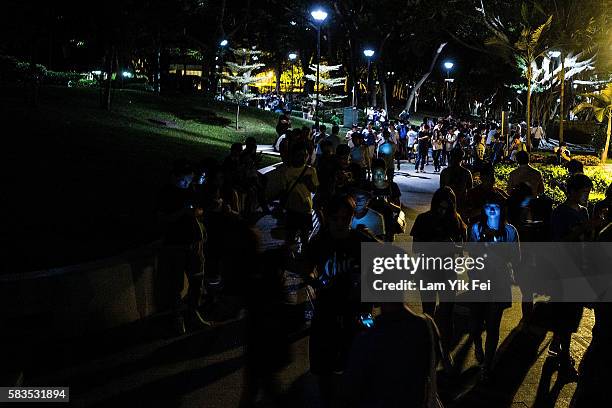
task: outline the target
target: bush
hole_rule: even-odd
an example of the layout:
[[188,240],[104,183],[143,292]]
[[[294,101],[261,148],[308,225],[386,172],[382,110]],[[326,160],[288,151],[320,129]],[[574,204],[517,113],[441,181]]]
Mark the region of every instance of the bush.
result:
[[[565,167],[558,165],[544,165],[535,163],[533,166],[542,172],[545,185],[545,194],[551,198],[557,204],[565,201],[565,195],[561,189],[556,185],[559,183],[565,183],[569,175]],[[585,174],[590,177],[593,183],[593,188],[588,201],[595,202],[602,199],[608,186],[612,183],[612,173],[601,166],[585,166]],[[507,164],[500,164],[495,167],[495,172],[497,180],[496,185],[507,192],[509,173],[517,167]],[[594,157],[592,156],[582,156],[585,157]]]
[[44,77],[44,83],[49,85],[53,85],[66,86],[70,83],[73,85],[78,83],[80,80],[84,79],[84,75],[79,73],[71,72],[47,71]]
[[[14,57],[10,56],[0,55],[0,82],[17,82],[17,83],[29,81],[31,80],[32,73],[31,68],[29,63],[23,62],[18,60]],[[46,67],[40,64],[36,64],[34,74],[38,78],[42,78],[46,75],[47,71]]]
[[580,162],[585,166],[598,166],[600,163],[600,158],[596,156],[590,155],[575,155],[571,158],[577,160]]

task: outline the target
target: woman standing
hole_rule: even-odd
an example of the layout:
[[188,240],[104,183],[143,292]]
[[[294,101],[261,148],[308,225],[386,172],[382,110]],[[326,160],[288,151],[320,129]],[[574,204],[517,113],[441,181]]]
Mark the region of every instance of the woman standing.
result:
[[[501,320],[504,310],[511,306],[511,287],[513,279],[506,262],[517,265],[520,258],[519,236],[516,228],[506,221],[505,204],[499,197],[492,195],[485,199],[481,214],[480,220],[470,227],[469,241],[484,243],[488,246],[493,243],[517,243],[509,247],[511,257],[499,257],[497,262],[489,257],[486,268],[481,271],[475,269],[470,272],[470,280],[484,280],[491,279],[494,290],[488,294],[494,297],[487,302],[482,299],[478,302],[471,303],[470,324],[471,337],[475,347],[475,356],[478,362],[482,364],[482,370],[481,375],[483,380],[488,380],[493,363],[499,340],[499,333]],[[486,333],[486,340],[484,351],[481,337],[483,326]]]
[[[456,209],[456,199],[455,195],[450,187],[442,187],[435,192],[432,199],[430,210],[417,216],[410,234],[413,238],[413,253],[419,253],[426,249],[431,249],[431,245],[422,245],[423,242],[449,243],[449,249],[454,249],[451,243],[460,244],[466,241],[467,235],[467,228]],[[440,329],[442,343],[447,351],[450,344],[453,330],[452,319],[455,297],[444,291],[423,291],[421,295],[422,306],[423,312],[434,318]],[[443,282],[453,278],[453,272],[441,271],[435,271],[435,276],[432,275],[433,281]],[[439,304],[436,309],[436,296],[439,300]]]
[[440,172],[441,168],[442,155],[444,143],[440,130],[435,130],[434,135],[432,141],[432,150],[434,165],[434,172]]

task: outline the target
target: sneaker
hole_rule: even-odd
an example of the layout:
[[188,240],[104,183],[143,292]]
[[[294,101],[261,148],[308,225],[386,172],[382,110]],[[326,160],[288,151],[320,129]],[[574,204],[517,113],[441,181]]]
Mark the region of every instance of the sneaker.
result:
[[193,309],[188,311],[188,325],[191,330],[199,330],[211,328],[213,325],[213,323],[204,319],[198,310]]
[[489,382],[490,380],[490,370],[486,366],[482,366],[480,370],[480,381],[485,384]]
[[185,334],[186,332],[185,321],[182,315],[175,315],[173,318],[173,331],[176,336],[180,336]]
[[573,358],[569,357],[568,359],[560,363],[559,367],[559,371],[558,373],[560,378],[565,384],[575,382],[577,382],[578,378],[578,373],[575,367],[575,362]]
[[558,356],[561,351],[561,345],[559,341],[556,337],[553,337],[548,349],[548,355],[552,357],[554,357]]

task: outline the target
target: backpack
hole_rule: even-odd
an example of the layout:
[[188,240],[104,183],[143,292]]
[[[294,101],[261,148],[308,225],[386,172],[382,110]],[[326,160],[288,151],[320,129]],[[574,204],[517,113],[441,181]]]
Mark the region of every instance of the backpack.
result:
[[399,135],[400,139],[406,139],[407,137],[408,131],[406,126],[401,126],[399,131]]

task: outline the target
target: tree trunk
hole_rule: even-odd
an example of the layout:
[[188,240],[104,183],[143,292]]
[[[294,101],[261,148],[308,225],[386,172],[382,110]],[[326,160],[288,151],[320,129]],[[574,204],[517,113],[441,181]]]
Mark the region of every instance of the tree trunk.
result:
[[[161,30],[158,30],[157,41],[156,53],[155,74],[155,91],[158,96],[161,95],[161,69],[162,71],[161,62],[161,52],[162,48],[161,41]],[[204,67],[203,72],[204,74]]]
[[385,78],[384,73],[383,74],[379,74],[379,80],[381,84],[383,102],[383,106],[388,116],[389,114],[388,110],[387,91],[387,87]]
[[532,72],[531,61],[528,62],[527,77],[527,95],[526,114],[527,130],[526,135],[526,139],[527,149],[530,153],[531,149],[531,140],[530,136],[531,122],[531,88]]
[[[370,106],[372,107],[376,107],[377,105],[377,89],[375,77],[376,79],[377,75],[373,75],[373,73],[371,73],[370,88],[369,93],[370,91]],[[378,69],[376,66],[377,73],[378,75]]]
[[608,156],[608,149],[610,142],[612,126],[612,112],[609,112],[608,115],[607,135],[601,159],[602,163],[603,164],[607,164],[606,163]]
[[240,130],[239,129],[239,119],[240,105],[241,104],[237,103],[236,116],[236,131]]
[[[411,92],[406,104],[406,111],[410,112],[410,108],[414,99],[415,99],[415,95],[418,90],[423,84],[427,79],[433,70],[435,66],[437,60],[440,54],[447,43],[441,43],[438,48],[434,56],[428,72],[424,74],[421,78],[415,85]],[[416,102],[415,104],[415,112],[416,110]]]
[[106,110],[111,110],[112,79],[112,75],[114,71],[115,51],[114,45],[107,49],[105,65],[106,65],[105,70],[107,77],[105,84],[102,101],[101,102],[101,107]]
[[564,55],[562,54],[560,55],[561,61],[561,71],[560,76],[561,74],[560,83],[561,87],[560,92],[560,112],[559,117],[560,115],[559,130],[559,142],[563,142],[564,132],[564,113],[565,85],[565,74],[564,59]]
[[29,103],[31,108],[36,108],[38,104],[39,85],[39,81],[38,74],[35,61],[36,57],[36,46],[37,38],[34,34],[31,45],[30,63],[29,65],[30,77],[30,98]]
[[280,96],[281,83],[282,71],[282,65],[280,61],[277,61],[274,68],[276,81],[275,86],[275,88],[276,94]]

